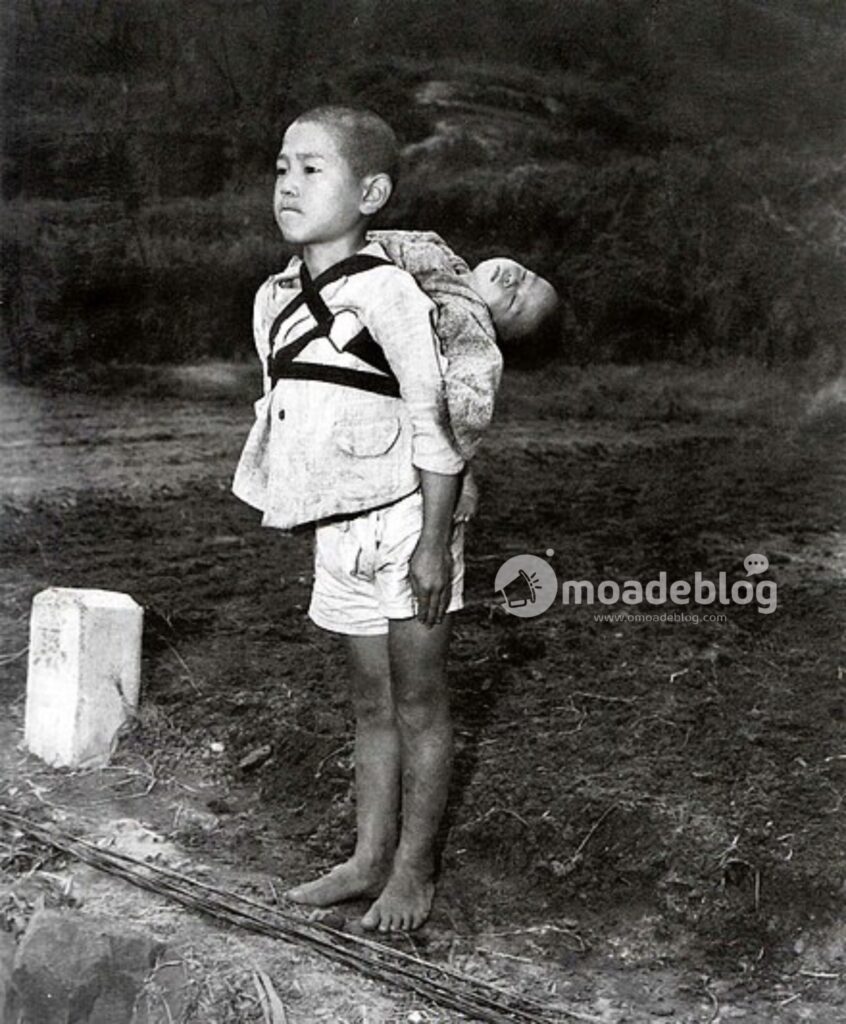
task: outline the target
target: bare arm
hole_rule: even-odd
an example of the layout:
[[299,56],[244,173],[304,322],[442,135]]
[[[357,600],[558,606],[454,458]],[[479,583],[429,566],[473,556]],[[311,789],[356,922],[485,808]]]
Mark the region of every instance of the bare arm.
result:
[[383,275],[383,283],[378,302],[373,302],[363,311],[365,324],[383,351],[399,383],[401,396],[410,417],[413,432],[412,461],[418,470],[447,475],[460,473],[465,462],[457,451],[447,426],[447,416],[442,367],[430,318],[434,306],[410,276],[392,268],[372,272]]
[[465,465],[461,480],[459,494],[453,518],[456,523],[467,523],[474,517],[477,511],[479,499],[479,491],[477,482],[469,463]]
[[410,579],[417,605],[417,619],[429,627],[442,622],[449,603],[452,566],[450,547],[453,514],[461,479],[461,474],[449,475],[420,470],[423,505],[423,524],[420,538],[410,561]]

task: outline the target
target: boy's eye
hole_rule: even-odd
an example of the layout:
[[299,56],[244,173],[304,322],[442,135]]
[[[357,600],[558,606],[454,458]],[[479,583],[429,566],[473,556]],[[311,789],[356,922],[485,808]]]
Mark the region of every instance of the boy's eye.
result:
[[312,174],[319,173],[319,168],[312,165],[305,165],[305,172],[308,174]]

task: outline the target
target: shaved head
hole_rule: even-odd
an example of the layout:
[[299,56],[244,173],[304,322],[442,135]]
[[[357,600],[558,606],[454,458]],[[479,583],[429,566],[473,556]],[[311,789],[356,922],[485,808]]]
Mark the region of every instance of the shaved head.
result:
[[323,106],[308,111],[298,117],[294,123],[308,123],[320,125],[332,135],[341,154],[357,177],[361,178],[373,174],[386,174],[396,184],[399,165],[399,145],[395,133],[382,118],[370,111],[341,106]]

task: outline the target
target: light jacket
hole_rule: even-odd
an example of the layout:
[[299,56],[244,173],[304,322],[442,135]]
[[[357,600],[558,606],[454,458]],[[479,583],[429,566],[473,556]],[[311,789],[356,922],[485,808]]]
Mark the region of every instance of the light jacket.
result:
[[[327,335],[311,341],[295,360],[339,368],[373,370],[344,349],[365,326],[381,349],[399,385],[400,398],[319,380],[281,379],[272,387],[267,369],[271,326],[300,290],[300,258],[294,257],[284,272],[268,279],[258,291],[254,308],[254,340],[264,371],[264,394],[255,404],[256,420],[246,442],[234,477],[233,493],[263,513],[262,524],[283,529],[338,515],[349,515],[392,502],[418,489],[421,470],[454,475],[462,470],[464,462],[453,446],[446,423],[442,360],[431,325],[433,306],[407,273],[390,264],[340,278],[319,289],[320,296],[334,318]],[[285,348],[315,326],[315,319],[307,305],[300,305],[280,326],[273,349]],[[371,242],[361,252],[386,257],[383,248]]]

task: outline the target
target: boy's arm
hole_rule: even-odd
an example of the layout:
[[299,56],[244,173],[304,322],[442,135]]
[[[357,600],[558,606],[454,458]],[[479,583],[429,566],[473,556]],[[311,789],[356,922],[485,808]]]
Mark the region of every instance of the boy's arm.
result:
[[416,614],[419,621],[429,627],[443,621],[449,603],[452,568],[450,545],[453,512],[459,488],[460,475],[445,475],[421,470],[421,488],[423,503],[423,525],[420,537],[410,560],[410,580],[417,606]]
[[269,315],[268,310],[270,294],[270,282],[266,281],[257,291],[254,302],[252,323],[254,343],[261,367],[263,394],[267,395],[270,389],[270,379],[267,371],[268,341],[268,323]]
[[447,424],[442,368],[431,323],[432,304],[410,277],[393,271],[378,294],[379,300],[371,304],[367,326],[382,348],[399,384],[401,396],[407,407],[412,426],[412,460],[420,473],[423,508],[422,532],[410,562],[410,578],[417,604],[417,619],[430,627],[441,621],[448,605],[451,574],[450,540],[453,514],[464,461],[454,448]]
[[[263,395],[267,395],[271,389],[271,385],[267,362],[270,351],[270,329],[276,316],[296,294],[299,284],[299,261],[293,258],[283,272],[269,277],[259,288],[254,299],[252,324],[254,342],[262,371]],[[281,342],[278,338],[277,345]]]
[[381,348],[399,383],[400,393],[408,411],[412,428],[412,462],[419,470],[446,475],[460,474],[464,467],[464,460],[456,450],[449,430],[442,365],[438,353],[438,343],[431,325],[432,303],[408,275],[391,268],[383,274],[383,287],[374,291],[375,298],[362,313],[365,324]]

